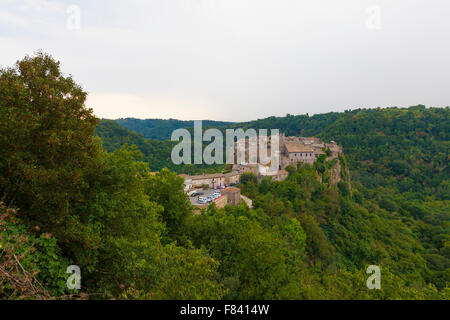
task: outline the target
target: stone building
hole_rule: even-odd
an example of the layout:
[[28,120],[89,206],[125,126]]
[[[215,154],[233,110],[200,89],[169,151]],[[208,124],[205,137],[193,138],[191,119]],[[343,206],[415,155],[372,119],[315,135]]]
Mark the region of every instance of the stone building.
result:
[[222,196],[218,198],[213,201],[216,207],[219,208],[223,208],[225,205],[229,204],[227,195],[222,195]]
[[318,138],[314,137],[302,137],[290,136],[286,137],[283,133],[280,136],[280,148],[282,152],[280,158],[281,168],[284,168],[288,165],[295,165],[299,162],[313,164],[319,156],[324,154],[329,149],[331,155],[327,157],[327,161],[338,157],[339,154],[342,153],[342,148],[333,141],[329,143],[325,143]]
[[231,171],[231,172],[224,174],[225,180],[225,186],[229,186],[232,184],[238,184],[241,174],[237,171]]
[[240,164],[233,164],[233,171],[237,172],[241,175],[244,173],[249,172],[254,173],[252,174],[258,175],[258,171],[259,165],[257,164],[253,164],[244,163]]
[[239,205],[241,202],[241,198],[240,189],[235,187],[228,187],[222,191],[222,195],[223,193],[227,198],[227,203],[233,205]]
[[286,179],[287,178],[289,173],[286,170],[282,169],[283,170],[279,170],[276,174],[272,175],[272,180],[277,181],[282,181]]
[[313,164],[316,159],[314,152],[314,150],[311,146],[303,144],[299,142],[295,141],[286,141],[283,145],[282,155],[287,157],[288,164],[295,165],[299,162]]

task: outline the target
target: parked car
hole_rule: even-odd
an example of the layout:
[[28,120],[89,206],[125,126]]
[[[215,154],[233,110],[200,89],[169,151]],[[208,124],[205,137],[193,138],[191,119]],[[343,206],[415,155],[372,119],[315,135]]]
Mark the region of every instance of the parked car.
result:
[[199,197],[198,202],[202,204],[205,204],[209,201],[206,200],[208,199],[204,197]]
[[210,196],[209,196],[206,198],[208,203],[209,202],[210,202],[214,200],[214,197]]

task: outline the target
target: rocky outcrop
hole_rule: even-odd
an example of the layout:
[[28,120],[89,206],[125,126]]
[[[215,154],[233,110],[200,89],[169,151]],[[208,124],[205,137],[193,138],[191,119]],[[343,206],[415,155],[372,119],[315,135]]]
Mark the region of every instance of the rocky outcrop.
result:
[[338,185],[338,183],[342,181],[346,183],[351,195],[352,193],[350,178],[350,172],[348,167],[346,163],[346,160],[343,154],[340,154],[336,159],[329,162],[324,162],[330,167],[326,171],[322,176],[321,181],[325,181],[324,176],[327,176],[326,180],[330,186],[334,186]]
[[341,161],[336,161],[336,162],[333,167],[332,166],[330,170],[329,168],[329,176],[330,174],[329,180],[329,184],[330,186],[334,186],[338,184],[341,180],[341,172],[342,168],[340,162]]

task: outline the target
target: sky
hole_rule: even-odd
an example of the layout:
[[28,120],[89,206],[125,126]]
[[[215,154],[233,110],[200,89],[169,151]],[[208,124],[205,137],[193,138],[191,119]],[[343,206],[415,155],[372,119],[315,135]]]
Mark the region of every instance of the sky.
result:
[[450,0],[183,0],[98,0],[94,1],[0,0],[0,67],[11,66],[26,55],[41,50],[48,53],[61,62],[62,72],[69,74],[89,93],[87,104],[97,116],[111,119],[129,117],[146,118],[207,119],[229,121],[244,121],[289,114],[313,114],[359,108],[423,105],[441,107],[450,106]]

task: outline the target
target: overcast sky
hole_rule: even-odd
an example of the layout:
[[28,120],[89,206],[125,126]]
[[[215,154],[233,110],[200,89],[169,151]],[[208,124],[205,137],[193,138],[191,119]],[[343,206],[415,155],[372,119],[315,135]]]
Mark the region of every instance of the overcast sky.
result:
[[130,117],[149,118],[206,119],[240,121],[289,114],[320,113],[365,107],[409,106],[419,104],[442,107],[450,105],[450,0],[444,0],[210,0],[98,0],[92,1],[0,0],[0,66],[11,66],[19,59],[40,49],[51,54],[62,63],[63,72],[70,74],[89,94],[87,106],[93,108],[96,115],[108,118]]

